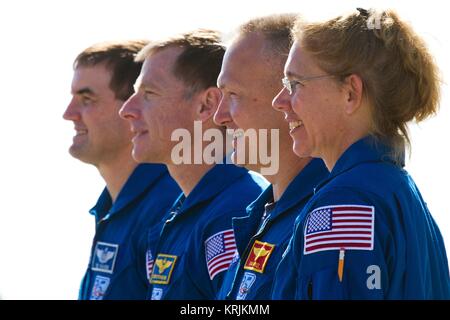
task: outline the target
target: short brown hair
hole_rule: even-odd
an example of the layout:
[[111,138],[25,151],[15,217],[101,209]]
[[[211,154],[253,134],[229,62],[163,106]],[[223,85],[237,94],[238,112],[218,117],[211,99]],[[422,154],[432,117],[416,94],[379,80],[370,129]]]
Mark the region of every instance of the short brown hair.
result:
[[140,72],[142,65],[140,62],[135,62],[135,57],[142,48],[150,42],[139,39],[135,41],[111,42],[105,42],[96,44],[86,49],[77,56],[73,64],[73,68],[93,66],[104,63],[107,69],[111,71],[111,79],[109,87],[115,94],[116,99],[126,101],[134,92],[133,86]]
[[241,25],[238,29],[237,37],[241,37],[253,33],[261,33],[265,38],[269,46],[266,49],[267,52],[288,57],[289,50],[293,42],[291,33],[296,21],[301,18],[296,14],[286,13],[284,14],[276,14],[254,18]]
[[323,23],[297,24],[294,31],[295,39],[304,50],[308,52],[323,70],[330,74],[344,77],[351,74],[358,74],[362,79],[364,97],[369,100],[372,116],[372,134],[378,137],[385,138],[397,148],[396,153],[399,157],[403,153],[405,144],[409,147],[410,143],[407,126],[407,122],[414,120],[419,122],[436,113],[439,107],[440,89],[440,82],[438,69],[424,42],[412,29],[408,24],[402,21],[394,11],[390,10],[378,12],[374,10],[357,9],[360,11],[346,16],[341,16]]
[[174,66],[173,73],[176,77],[180,78],[190,89],[190,93],[194,93],[212,86],[216,87],[217,78],[220,72],[223,58],[225,51],[225,47],[221,41],[221,34],[216,31],[204,29],[198,29],[198,30],[182,34],[157,43],[152,43],[143,48],[136,57],[136,61],[142,62],[148,57],[164,49],[171,47],[176,47],[183,48],[183,52],[178,56]]

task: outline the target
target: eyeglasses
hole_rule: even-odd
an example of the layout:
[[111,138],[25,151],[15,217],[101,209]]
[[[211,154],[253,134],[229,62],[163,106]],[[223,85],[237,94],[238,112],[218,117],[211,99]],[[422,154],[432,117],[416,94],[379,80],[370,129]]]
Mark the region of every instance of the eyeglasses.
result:
[[321,75],[319,76],[301,77],[301,78],[294,80],[290,80],[286,77],[283,78],[282,81],[283,86],[286,88],[289,93],[289,95],[292,95],[297,85],[301,85],[304,86],[303,81],[314,80],[331,77],[334,77],[334,75]]

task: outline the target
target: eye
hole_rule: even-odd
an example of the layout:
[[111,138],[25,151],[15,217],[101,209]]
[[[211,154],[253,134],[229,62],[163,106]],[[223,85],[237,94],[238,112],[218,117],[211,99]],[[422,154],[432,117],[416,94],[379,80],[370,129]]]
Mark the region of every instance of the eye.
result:
[[303,83],[299,82],[301,81],[295,80],[291,80],[291,85],[294,90],[298,85],[303,86],[304,86]]
[[92,104],[94,101],[91,97],[87,96],[82,96],[81,99],[82,104],[85,106]]
[[144,99],[147,100],[151,99],[152,97],[156,95],[156,93],[154,91],[150,90],[144,90]]

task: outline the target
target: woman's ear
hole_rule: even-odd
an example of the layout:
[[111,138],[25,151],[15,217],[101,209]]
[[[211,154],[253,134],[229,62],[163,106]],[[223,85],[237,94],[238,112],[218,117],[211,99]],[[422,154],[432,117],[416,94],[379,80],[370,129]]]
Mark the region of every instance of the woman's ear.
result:
[[220,89],[216,87],[209,87],[200,94],[198,98],[198,106],[196,112],[197,120],[204,122],[213,117],[216,111],[222,97]]
[[360,76],[355,74],[351,74],[345,78],[344,84],[344,88],[346,96],[346,101],[345,112],[348,114],[352,114],[358,110],[361,105],[363,98],[363,82]]

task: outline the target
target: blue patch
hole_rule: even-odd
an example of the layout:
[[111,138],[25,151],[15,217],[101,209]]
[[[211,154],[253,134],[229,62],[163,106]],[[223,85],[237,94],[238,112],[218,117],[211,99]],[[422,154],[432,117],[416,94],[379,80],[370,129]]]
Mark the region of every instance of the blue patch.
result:
[[97,275],[95,278],[94,284],[92,288],[91,293],[90,300],[103,300],[103,298],[108,288],[110,282],[110,278]]
[[116,260],[119,247],[117,244],[113,244],[101,242],[97,242],[95,247],[91,269],[91,270],[96,271],[108,273],[112,274],[114,269],[115,262]]
[[256,279],[256,275],[253,273],[249,272],[245,272],[242,279],[239,290],[237,295],[236,300],[245,300],[246,297],[250,289],[254,283]]
[[153,288],[151,298],[151,300],[161,300],[163,293],[163,289],[161,288]]

